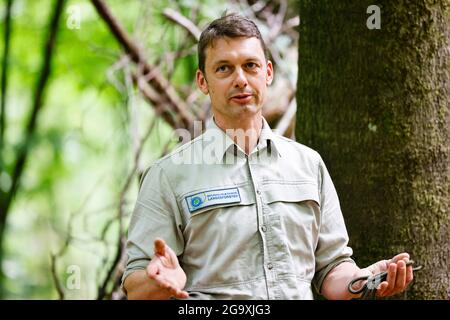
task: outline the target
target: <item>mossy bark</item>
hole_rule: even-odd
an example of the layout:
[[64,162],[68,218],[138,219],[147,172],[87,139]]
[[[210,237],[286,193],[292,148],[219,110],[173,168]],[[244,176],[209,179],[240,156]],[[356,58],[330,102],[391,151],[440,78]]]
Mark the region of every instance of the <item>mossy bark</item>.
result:
[[[415,274],[414,283],[407,292],[408,299],[450,299],[450,0],[378,1],[355,0],[337,1],[309,0],[300,2],[300,28],[296,135],[298,141],[317,150],[325,160],[338,192],[356,261],[363,266],[405,251],[410,253],[412,259],[424,266],[423,270]],[[365,24],[370,15],[365,10],[374,3],[381,9],[381,29],[369,30]]]

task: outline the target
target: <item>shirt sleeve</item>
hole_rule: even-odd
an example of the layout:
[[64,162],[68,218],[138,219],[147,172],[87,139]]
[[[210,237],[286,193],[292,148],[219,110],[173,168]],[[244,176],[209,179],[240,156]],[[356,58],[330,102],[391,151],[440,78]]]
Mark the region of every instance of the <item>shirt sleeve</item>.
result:
[[352,257],[353,251],[348,245],[349,238],[341,210],[337,193],[327,169],[322,159],[320,157],[319,166],[319,187],[321,214],[321,220],[318,243],[315,253],[315,258],[316,272],[313,280],[313,284],[317,292],[320,294],[323,281],[328,273],[335,267],[343,262],[348,262],[355,263]]
[[128,235],[126,246],[127,260],[126,268],[122,277],[122,290],[125,279],[132,273],[137,270],[141,270],[145,269],[154,254],[154,240],[161,237],[177,255],[181,255],[184,249],[184,240],[183,235],[179,227],[180,221],[180,212],[176,198],[168,178],[161,167],[155,163],[144,175],[129,226]]

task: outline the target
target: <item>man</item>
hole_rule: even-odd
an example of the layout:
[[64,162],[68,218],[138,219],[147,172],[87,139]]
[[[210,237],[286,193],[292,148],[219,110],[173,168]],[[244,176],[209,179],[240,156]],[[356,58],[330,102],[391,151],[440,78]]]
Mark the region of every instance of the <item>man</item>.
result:
[[[402,292],[413,279],[412,267],[406,265],[410,255],[402,253],[389,260],[383,260],[361,270],[351,258],[352,249],[347,246],[348,237],[335,188],[320,155],[309,148],[273,133],[260,112],[273,77],[273,65],[267,58],[265,45],[258,29],[252,21],[232,13],[214,21],[203,31],[198,45],[199,67],[196,78],[199,89],[210,98],[214,117],[204,134],[184,145],[155,163],[144,177],[130,226],[127,246],[128,262],[123,278],[123,287],[129,299],[158,299],[181,298],[204,299],[313,299],[312,286],[327,299],[349,299],[359,297],[348,292],[348,284],[355,278],[388,271],[387,281],[382,282],[376,293],[381,297]],[[186,161],[199,156],[202,161]]]

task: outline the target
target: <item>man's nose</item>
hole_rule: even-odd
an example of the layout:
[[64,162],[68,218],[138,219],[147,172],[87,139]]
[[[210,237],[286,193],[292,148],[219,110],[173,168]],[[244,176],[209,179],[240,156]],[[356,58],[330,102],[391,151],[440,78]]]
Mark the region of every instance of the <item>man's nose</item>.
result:
[[248,83],[244,70],[243,70],[239,68],[236,71],[234,82],[234,87],[237,88],[245,88],[248,84]]

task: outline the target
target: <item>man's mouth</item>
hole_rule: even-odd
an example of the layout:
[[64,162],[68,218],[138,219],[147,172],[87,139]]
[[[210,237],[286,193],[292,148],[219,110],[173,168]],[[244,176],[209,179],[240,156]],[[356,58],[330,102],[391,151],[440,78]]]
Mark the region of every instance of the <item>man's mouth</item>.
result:
[[251,101],[253,95],[245,93],[246,94],[239,94],[232,96],[231,100],[237,103],[241,104],[245,104]]

